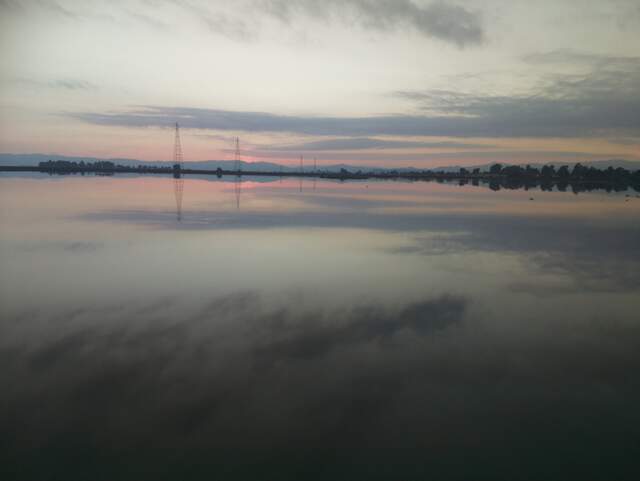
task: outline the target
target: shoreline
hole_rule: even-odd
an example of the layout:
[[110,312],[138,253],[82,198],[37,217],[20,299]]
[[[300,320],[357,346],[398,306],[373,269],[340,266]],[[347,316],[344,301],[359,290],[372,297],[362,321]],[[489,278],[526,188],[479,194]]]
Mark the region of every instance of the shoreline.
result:
[[618,187],[632,188],[640,193],[640,183],[628,178],[600,179],[579,179],[573,178],[530,176],[511,176],[503,174],[443,172],[350,172],[346,171],[340,172],[313,171],[305,172],[247,171],[196,169],[179,169],[163,167],[150,167],[140,168],[134,167],[94,168],[90,167],[78,168],[43,168],[39,166],[6,166],[0,165],[0,172],[36,172],[53,175],[95,174],[108,176],[116,174],[169,175],[175,178],[191,175],[206,175],[219,177],[277,177],[310,178],[346,181],[347,180],[365,180],[369,179],[450,182],[458,182],[462,185],[470,184],[475,185],[482,183],[491,186],[510,188],[557,186],[577,186],[597,188]]

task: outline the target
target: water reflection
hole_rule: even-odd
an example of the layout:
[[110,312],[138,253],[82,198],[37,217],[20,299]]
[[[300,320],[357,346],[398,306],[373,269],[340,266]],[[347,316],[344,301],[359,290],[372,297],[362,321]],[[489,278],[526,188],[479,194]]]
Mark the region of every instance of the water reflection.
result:
[[240,202],[242,187],[242,178],[239,174],[235,179],[234,184],[234,190],[236,202],[236,208],[239,209],[240,207]]
[[173,179],[174,187],[174,192],[176,203],[176,213],[178,222],[180,222],[182,218],[182,207],[184,188],[184,180],[179,172],[174,174],[174,181]]
[[[637,354],[639,327],[612,317],[583,325],[577,330],[560,316],[522,330],[499,329],[483,323],[464,298],[437,297],[391,309],[375,304],[354,305],[347,309],[306,309],[295,303],[277,304],[251,291],[211,300],[200,309],[185,309],[168,301],[141,309],[84,311],[72,317],[49,318],[58,328],[41,328],[19,347],[3,350],[3,381],[12,381],[4,395],[2,442],[9,457],[35,478],[54,472],[75,480],[94,473],[124,479],[134,474],[169,479],[186,472],[195,477],[224,470],[231,477],[249,478],[264,470],[287,479],[357,476],[364,468],[367,477],[384,480],[390,471],[410,477],[430,473],[445,479],[463,479],[481,473],[493,479],[512,479],[508,474],[527,470],[522,478],[592,476],[594,467],[606,468],[605,474],[621,479],[634,465],[639,385],[629,373],[640,367]],[[44,454],[43,463],[29,463],[36,452]]]
[[0,280],[0,473],[4,479],[633,479],[638,454],[640,383],[633,374],[640,365],[640,253],[640,204],[619,195],[538,192],[530,202],[531,193],[430,184],[318,182],[317,189],[300,195],[298,178],[274,182],[247,181],[242,187],[243,209],[232,199],[230,182],[183,179],[189,194],[188,213],[176,224],[167,185],[176,179],[67,177],[55,179],[1,179]]

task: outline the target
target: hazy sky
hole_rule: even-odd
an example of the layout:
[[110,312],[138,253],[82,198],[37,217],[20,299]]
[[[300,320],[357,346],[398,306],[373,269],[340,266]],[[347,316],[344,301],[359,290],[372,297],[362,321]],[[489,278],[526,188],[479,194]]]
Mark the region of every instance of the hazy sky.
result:
[[431,167],[441,165],[485,163],[493,160],[518,162],[590,160],[612,158],[640,159],[640,0],[465,0],[449,1],[395,0],[253,0],[221,1],[141,0],[102,2],[86,0],[0,0],[0,151],[171,160],[173,140],[172,123],[180,121],[185,160],[230,159],[233,136],[240,136],[245,160],[296,161],[300,154],[323,163],[341,161],[371,165]]

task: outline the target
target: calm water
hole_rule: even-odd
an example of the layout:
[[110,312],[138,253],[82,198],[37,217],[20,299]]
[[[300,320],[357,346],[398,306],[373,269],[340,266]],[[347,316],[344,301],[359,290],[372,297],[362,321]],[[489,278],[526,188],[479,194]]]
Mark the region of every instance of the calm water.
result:
[[[491,190],[480,187],[398,182],[342,183],[291,180],[244,183],[152,177],[4,177],[0,177],[0,473],[1,479],[110,480],[173,479],[471,480],[640,479],[640,201],[635,192],[613,194]],[[182,189],[182,212],[178,220],[176,191]]]

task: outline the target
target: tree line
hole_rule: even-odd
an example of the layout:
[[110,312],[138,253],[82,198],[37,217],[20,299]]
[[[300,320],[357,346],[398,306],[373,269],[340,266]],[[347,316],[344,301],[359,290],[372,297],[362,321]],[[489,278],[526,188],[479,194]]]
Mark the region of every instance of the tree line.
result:
[[84,171],[103,170],[105,171],[128,168],[124,166],[116,164],[111,161],[94,161],[94,162],[58,160],[39,161],[38,167],[42,170],[51,171]]
[[[566,165],[557,168],[552,165],[545,165],[540,168],[529,165],[505,165],[496,162],[486,171],[482,171],[478,168],[470,169],[462,167],[456,172],[447,172],[426,170],[420,171],[400,172],[396,170],[389,170],[375,173],[359,172],[352,173],[343,168],[339,173],[320,173],[321,177],[347,179],[381,178],[385,179],[404,178],[419,180],[458,181],[462,184],[471,183],[477,186],[480,182],[488,183],[490,188],[497,190],[501,188],[515,189],[520,188],[539,187],[543,190],[551,190],[555,187],[559,190],[566,190],[570,187],[575,192],[598,189],[621,191],[630,188],[640,191],[640,170],[632,171],[620,167],[601,169],[576,163],[572,168]],[[180,165],[159,167],[140,165],[133,167],[122,166],[111,161],[86,161],[50,160],[38,164],[39,170],[59,174],[93,172],[103,175],[110,175],[115,172],[166,173],[180,174]],[[210,172],[222,175],[222,169]],[[253,175],[260,175],[260,172],[252,172]],[[319,175],[310,173],[307,175]]]
[[[496,163],[489,168],[489,174],[511,178],[553,179],[558,180],[585,181],[597,181],[636,180],[640,180],[640,170],[632,171],[620,167],[614,168],[610,166],[605,169],[598,169],[592,166],[585,166],[580,163],[576,163],[571,170],[566,164],[556,169],[554,165],[544,165],[541,169],[528,165],[524,166],[516,165],[503,166],[502,164]],[[468,169],[460,168],[461,173],[469,173]],[[479,169],[474,169],[475,174]]]

